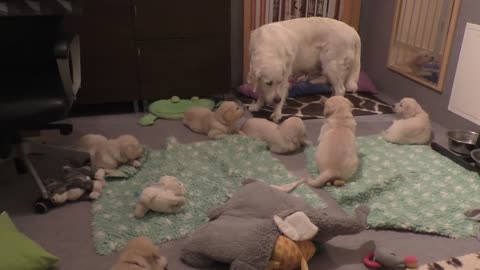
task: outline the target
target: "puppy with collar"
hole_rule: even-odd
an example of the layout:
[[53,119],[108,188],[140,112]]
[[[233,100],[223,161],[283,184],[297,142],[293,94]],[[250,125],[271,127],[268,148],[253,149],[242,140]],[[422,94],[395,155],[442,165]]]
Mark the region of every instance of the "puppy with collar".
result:
[[122,251],[119,256],[116,263],[112,266],[111,270],[167,270],[167,261],[166,257],[160,255],[160,251],[159,247],[154,244],[149,238],[145,237],[139,237],[129,241],[126,246]]
[[319,143],[315,155],[316,164],[320,174],[316,179],[307,180],[308,184],[315,187],[320,187],[328,183],[333,183],[337,186],[341,186],[354,175],[357,170],[359,163],[355,138],[356,126],[356,122],[352,114],[353,104],[347,99],[341,96],[334,96],[326,100],[324,104],[324,113],[326,120],[321,129],[320,134],[318,139]]
[[402,145],[409,144],[428,144],[432,137],[432,131],[429,116],[422,108],[414,98],[403,98],[399,103],[395,104],[393,111],[395,112],[399,119],[394,121],[392,125],[382,133],[384,139],[389,142]]
[[245,112],[244,108],[233,101],[224,101],[215,112],[213,112],[207,108],[199,107],[195,107],[184,113],[183,123],[194,132],[203,134],[207,134],[210,139],[220,139],[224,137],[228,134],[240,133],[237,123],[243,116]]

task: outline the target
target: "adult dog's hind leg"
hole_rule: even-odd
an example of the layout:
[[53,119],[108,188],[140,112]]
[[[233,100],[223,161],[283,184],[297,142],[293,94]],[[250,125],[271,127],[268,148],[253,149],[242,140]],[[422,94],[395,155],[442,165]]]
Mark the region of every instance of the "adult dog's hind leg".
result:
[[339,61],[335,60],[330,60],[325,66],[324,71],[334,89],[334,95],[340,96],[344,96],[345,94],[345,84],[344,86],[345,78],[345,71],[342,65],[337,62]]

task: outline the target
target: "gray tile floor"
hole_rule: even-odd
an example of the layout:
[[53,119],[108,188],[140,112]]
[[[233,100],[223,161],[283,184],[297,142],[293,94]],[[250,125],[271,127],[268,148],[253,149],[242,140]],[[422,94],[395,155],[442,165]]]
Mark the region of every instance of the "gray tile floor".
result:
[[[0,164],[0,211],[5,210],[9,212],[21,231],[61,258],[56,268],[64,270],[108,269],[112,264],[116,256],[96,256],[93,245],[90,226],[91,222],[90,202],[73,203],[53,210],[45,215],[36,215],[31,211],[32,202],[38,195],[32,179],[27,175],[17,176],[10,161]],[[480,242],[475,239],[456,240],[440,237],[401,232],[369,230],[354,236],[337,237],[327,243],[323,254],[315,256],[310,263],[311,269],[366,270],[360,261],[373,247],[374,243],[388,248],[400,254],[418,256],[422,263],[480,250]],[[164,139],[169,136],[175,136],[183,143],[205,140],[204,136],[191,133],[180,122],[170,121],[158,121],[152,127],[141,127],[136,124],[139,114],[125,114],[71,119],[76,128],[72,135],[63,137],[53,132],[46,132],[42,136],[46,142],[55,144],[68,145],[81,135],[88,133],[100,133],[111,136],[129,133],[139,137],[143,143],[157,149],[164,147]],[[357,136],[375,134],[388,127],[394,115],[380,115],[357,117]],[[182,244],[182,240],[170,242],[162,246],[162,250],[168,256],[170,268],[176,270],[190,269],[181,263],[178,258]],[[302,152],[291,156],[277,156],[293,174],[302,177],[307,175]],[[62,166],[61,161],[50,158],[35,158],[35,163],[42,175],[50,175]],[[316,141],[323,120],[308,120],[306,123],[311,141]],[[330,211],[341,211],[336,203],[322,190],[317,193],[328,202]],[[444,130],[441,126],[435,124],[436,140],[445,143]]]

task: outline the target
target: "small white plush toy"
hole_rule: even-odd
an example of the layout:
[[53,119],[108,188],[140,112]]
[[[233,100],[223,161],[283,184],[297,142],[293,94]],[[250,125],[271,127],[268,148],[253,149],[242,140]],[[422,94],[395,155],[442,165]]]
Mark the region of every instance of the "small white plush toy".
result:
[[136,218],[142,218],[150,210],[158,212],[171,213],[178,213],[186,202],[184,195],[185,193],[185,187],[176,177],[170,176],[162,176],[158,182],[151,185],[143,190],[138,200],[134,214]]

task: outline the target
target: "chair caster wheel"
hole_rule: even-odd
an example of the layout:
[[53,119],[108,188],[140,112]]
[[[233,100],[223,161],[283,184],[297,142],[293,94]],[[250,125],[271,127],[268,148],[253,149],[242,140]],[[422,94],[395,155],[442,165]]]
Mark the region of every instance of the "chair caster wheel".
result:
[[34,207],[35,212],[39,214],[44,214],[48,212],[50,208],[51,208],[54,206],[52,202],[50,200],[41,198],[35,202]]

